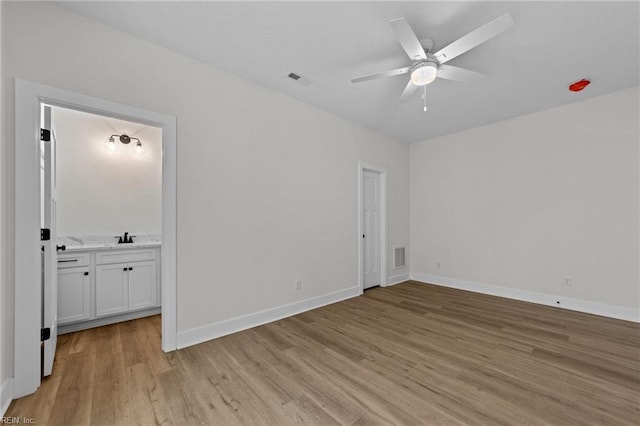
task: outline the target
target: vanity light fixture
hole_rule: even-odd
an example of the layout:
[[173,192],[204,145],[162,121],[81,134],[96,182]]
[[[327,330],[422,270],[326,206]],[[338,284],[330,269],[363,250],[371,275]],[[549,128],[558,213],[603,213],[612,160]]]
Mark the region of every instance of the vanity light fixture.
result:
[[139,138],[131,137],[125,134],[119,135],[114,134],[109,137],[107,144],[107,148],[110,150],[115,150],[116,146],[115,137],[118,137],[121,143],[127,145],[133,140],[137,140],[136,147],[136,152],[141,153],[143,152],[142,144]]

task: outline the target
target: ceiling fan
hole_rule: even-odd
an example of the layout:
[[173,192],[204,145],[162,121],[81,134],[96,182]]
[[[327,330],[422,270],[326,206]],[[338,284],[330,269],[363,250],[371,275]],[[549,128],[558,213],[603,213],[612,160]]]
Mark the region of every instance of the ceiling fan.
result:
[[463,68],[450,65],[446,65],[447,62],[489,40],[511,27],[514,23],[510,14],[506,13],[458,39],[447,46],[433,53],[431,51],[434,45],[433,40],[425,40],[421,43],[410,26],[404,18],[391,19],[390,24],[399,42],[413,63],[410,66],[355,78],[351,80],[352,84],[375,79],[396,76],[410,73],[410,79],[399,99],[400,103],[407,101],[416,91],[419,87],[423,87],[424,111],[426,111],[426,86],[438,78],[461,82],[474,81],[483,78],[483,74]]

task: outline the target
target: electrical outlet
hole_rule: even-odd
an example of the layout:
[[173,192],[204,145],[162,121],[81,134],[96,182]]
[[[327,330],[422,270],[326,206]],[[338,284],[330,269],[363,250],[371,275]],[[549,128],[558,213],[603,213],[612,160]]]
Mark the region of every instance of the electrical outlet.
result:
[[296,290],[301,290],[302,288],[302,284],[303,284],[302,280],[297,280],[296,283]]
[[565,276],[563,280],[563,285],[569,287],[573,286],[573,280],[571,276]]

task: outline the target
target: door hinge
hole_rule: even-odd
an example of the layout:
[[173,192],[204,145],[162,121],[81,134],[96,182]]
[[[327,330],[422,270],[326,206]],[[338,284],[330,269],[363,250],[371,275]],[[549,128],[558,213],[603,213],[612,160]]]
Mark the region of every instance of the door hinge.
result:
[[50,235],[50,229],[46,228],[41,228],[41,237],[40,235],[41,241],[46,241],[50,240],[51,236]]
[[40,137],[41,141],[49,142],[51,139],[51,134],[50,130],[41,128],[40,131]]
[[41,331],[41,341],[45,341],[50,339],[51,337],[51,329],[49,328],[42,328]]

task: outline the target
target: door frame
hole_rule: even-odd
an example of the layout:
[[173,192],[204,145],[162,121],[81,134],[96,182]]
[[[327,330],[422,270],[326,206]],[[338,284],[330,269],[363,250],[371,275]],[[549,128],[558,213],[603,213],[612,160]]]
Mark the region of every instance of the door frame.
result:
[[364,291],[364,275],[363,271],[364,265],[363,246],[362,242],[363,226],[363,173],[367,171],[379,174],[379,192],[380,210],[379,231],[380,239],[379,243],[380,263],[380,286],[386,286],[387,254],[387,179],[388,172],[386,168],[358,161],[357,170],[357,188],[358,192],[357,196],[358,202],[358,233],[357,237],[358,245],[358,283],[361,295]]
[[162,128],[162,225],[161,273],[162,293],[162,350],[168,352],[177,349],[177,327],[176,222],[177,216],[176,181],[176,152],[177,148],[176,117],[94,97],[25,80],[15,79],[15,257],[14,376],[14,398],[34,393],[40,385],[40,300],[42,296],[40,284],[40,199],[39,156],[40,106],[42,102],[53,105],[158,127]]

